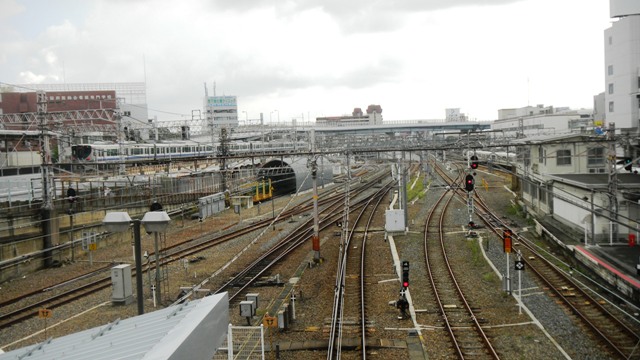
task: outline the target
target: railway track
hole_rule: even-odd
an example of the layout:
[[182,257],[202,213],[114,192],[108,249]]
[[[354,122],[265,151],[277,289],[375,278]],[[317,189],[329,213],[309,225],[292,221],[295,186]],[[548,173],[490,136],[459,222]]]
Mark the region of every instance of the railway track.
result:
[[550,259],[536,247],[533,242],[513,231],[488,209],[481,199],[477,204],[481,210],[477,213],[491,228],[495,232],[500,236],[505,228],[512,231],[513,250],[518,258],[524,262],[528,270],[532,271],[541,283],[543,288],[547,289],[557,298],[561,300],[567,312],[579,320],[590,332],[594,337],[602,342],[614,356],[624,359],[640,359],[640,326],[636,323],[635,327],[624,321],[609,308],[607,302],[602,299],[598,299],[591,295],[592,290],[578,283],[554,260]]
[[[76,278],[72,279],[24,294],[18,297],[6,300],[2,303],[13,307],[13,309],[2,308],[3,312],[0,316],[0,329],[8,327],[37,316],[39,308],[45,307],[53,309],[107,288],[111,286],[111,275],[103,276],[91,280],[87,283],[68,289],[63,290],[63,284],[73,284],[81,278],[89,277],[87,273]],[[193,255],[216,246],[239,236],[245,235],[270,225],[276,220],[273,219],[265,219],[236,230],[232,230],[225,234],[219,235],[204,235],[196,239],[192,239],[164,248],[166,255],[161,261],[161,266]],[[308,205],[300,205],[282,213],[278,219],[283,220],[289,217],[303,213],[313,207]],[[343,198],[341,193],[332,190],[327,192],[327,196],[320,203],[325,205]],[[358,189],[354,192],[354,196],[359,194],[365,190],[369,182],[359,184]],[[371,184],[385,176],[384,172],[371,175]],[[42,298],[41,294],[45,293],[49,294],[46,289],[59,288],[58,291]],[[154,265],[142,271],[151,271],[156,269]],[[131,276],[136,276],[133,270]],[[39,299],[34,300],[35,296]]]
[[[353,226],[349,228],[350,222],[346,214],[344,219],[340,251],[336,273],[336,281],[334,291],[334,299],[331,320],[330,318],[329,343],[327,353],[327,359],[341,359],[343,338],[347,332],[351,336],[359,335],[360,342],[357,350],[361,359],[366,359],[367,347],[365,285],[366,244],[367,234],[374,215],[379,208],[380,203],[391,189],[391,183],[388,183],[364,202],[354,219]],[[350,325],[351,331],[346,331],[345,327]],[[349,315],[356,315],[352,319]]]
[[[640,359],[640,327],[638,323],[630,323],[622,319],[619,311],[602,299],[592,296],[593,290],[576,281],[564,268],[563,264],[544,253],[533,242],[515,231],[490,209],[479,195],[474,192],[475,204],[475,213],[486,225],[495,234],[504,242],[504,231],[508,230],[512,235],[512,250],[516,255],[534,275],[537,280],[541,283],[541,287],[551,292],[553,296],[561,301],[567,313],[586,328],[591,335],[602,343],[615,357],[623,359]],[[464,192],[458,189],[459,195],[466,196]],[[447,178],[452,181],[446,174],[442,173]]]
[[499,357],[490,340],[480,324],[478,316],[470,304],[457,279],[448,257],[444,226],[445,220],[445,213],[455,194],[450,191],[445,191],[429,213],[425,222],[424,235],[424,250],[428,276],[436,302],[436,305],[452,344],[452,356],[462,359],[471,357],[478,358],[485,357],[495,359]]

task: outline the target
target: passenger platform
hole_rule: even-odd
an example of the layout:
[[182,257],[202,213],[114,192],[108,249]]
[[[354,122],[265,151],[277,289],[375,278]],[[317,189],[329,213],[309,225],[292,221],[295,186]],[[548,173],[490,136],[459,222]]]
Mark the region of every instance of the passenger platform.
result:
[[612,245],[580,246],[575,246],[575,251],[583,254],[590,260],[594,262],[612,274],[627,282],[637,290],[635,291],[640,291],[640,276],[636,267],[640,265],[640,245],[630,246],[626,244]]
[[583,235],[572,230],[550,217],[544,217],[539,223],[545,234],[549,236],[561,246],[571,251],[577,260],[596,273],[619,291],[632,300],[640,308],[640,271],[636,268],[640,265],[640,245],[631,246],[627,243],[620,242],[591,245],[584,245]]

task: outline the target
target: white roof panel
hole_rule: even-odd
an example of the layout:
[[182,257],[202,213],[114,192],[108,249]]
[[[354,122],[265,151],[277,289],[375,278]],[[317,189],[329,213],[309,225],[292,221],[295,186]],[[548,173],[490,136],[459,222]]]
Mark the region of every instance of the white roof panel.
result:
[[138,359],[149,360],[154,359],[211,359],[226,336],[229,320],[228,294],[225,292],[131,318],[115,321],[110,324],[61,337],[50,341],[0,354],[0,360],[19,359],[23,357],[33,360],[58,359],[70,360],[81,359],[101,360]]

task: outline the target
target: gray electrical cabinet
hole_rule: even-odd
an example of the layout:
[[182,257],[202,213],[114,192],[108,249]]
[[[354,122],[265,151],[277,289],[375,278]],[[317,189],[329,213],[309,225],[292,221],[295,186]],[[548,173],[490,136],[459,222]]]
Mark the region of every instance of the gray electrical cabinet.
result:
[[385,210],[385,231],[390,232],[405,232],[405,227],[404,210],[400,209],[394,209],[390,210]]
[[123,264],[112,267],[111,271],[112,289],[112,295],[111,299],[113,303],[122,304],[126,305],[131,303],[133,300],[131,269],[131,264]]
[[251,317],[255,316],[256,312],[255,303],[252,301],[241,301],[240,304],[240,316],[245,317]]

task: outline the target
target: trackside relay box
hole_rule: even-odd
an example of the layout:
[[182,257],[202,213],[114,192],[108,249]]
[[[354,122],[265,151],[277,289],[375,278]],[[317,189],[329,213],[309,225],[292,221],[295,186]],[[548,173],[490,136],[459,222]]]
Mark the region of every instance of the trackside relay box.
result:
[[405,232],[404,210],[398,209],[394,209],[392,210],[386,210],[385,215],[386,219],[385,226],[385,232]]
[[111,268],[112,292],[111,299],[113,303],[126,305],[131,303],[133,300],[132,284],[131,269],[131,264],[121,264]]

